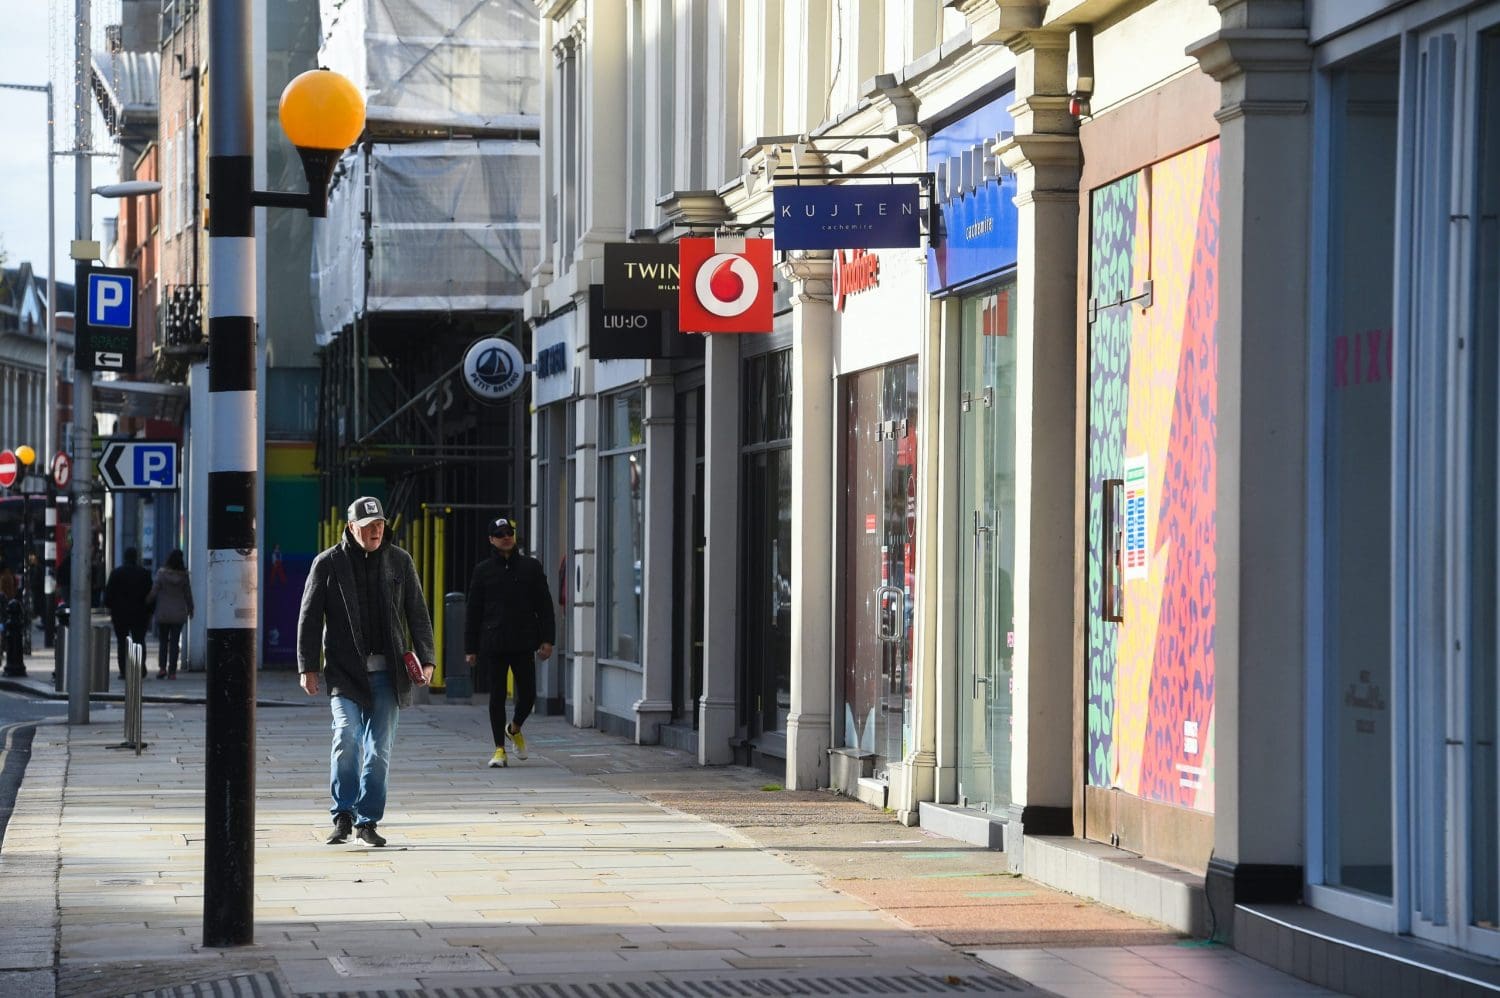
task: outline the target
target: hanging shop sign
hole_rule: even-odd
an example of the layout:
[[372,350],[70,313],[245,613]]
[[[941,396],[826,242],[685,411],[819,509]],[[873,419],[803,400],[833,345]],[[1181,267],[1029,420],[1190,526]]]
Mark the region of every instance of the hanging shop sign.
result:
[[920,189],[918,183],[905,184],[783,185],[773,189],[774,240],[776,250],[916,247],[920,245]]
[[844,311],[847,297],[879,287],[880,258],[864,249],[849,250],[840,250],[835,253],[832,280],[832,291],[836,311]]
[[603,285],[591,285],[590,290],[589,319],[589,357],[598,360],[695,358],[703,357],[705,341],[701,335],[679,333],[676,311],[614,309],[606,305],[607,293]]
[[679,250],[676,244],[637,244],[620,243],[604,245],[604,277],[605,303],[612,309],[660,310],[676,310],[679,291]]
[[928,249],[928,292],[933,293],[969,283],[1015,265],[1017,261],[1018,211],[1013,200],[1017,194],[1015,175],[1002,171],[992,149],[1014,126],[1006,108],[1012,100],[1008,92],[933,135],[928,144],[928,167],[934,174],[938,218]]
[[680,256],[679,328],[684,331],[707,333],[721,332],[760,333],[772,331],[774,281],[772,271],[772,241],[765,239],[711,238],[684,238],[678,242]]
[[462,366],[463,382],[471,394],[481,402],[492,403],[503,401],[518,390],[525,381],[526,365],[520,350],[511,342],[499,336],[491,336],[474,341],[465,353]]

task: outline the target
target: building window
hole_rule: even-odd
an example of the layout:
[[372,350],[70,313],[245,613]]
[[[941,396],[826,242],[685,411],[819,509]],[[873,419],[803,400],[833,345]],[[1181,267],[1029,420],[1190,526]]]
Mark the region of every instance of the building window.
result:
[[636,389],[602,397],[601,404],[599,491],[601,567],[600,657],[638,664],[641,657],[645,460],[643,428],[644,391]]
[[788,348],[754,357],[744,363],[742,410],[742,590],[739,597],[742,610],[741,655],[744,670],[741,723],[746,723],[752,735],[783,730],[790,710],[790,666],[792,586],[792,496],[791,475],[792,353]]
[[1394,45],[1337,68],[1331,75],[1327,304],[1324,344],[1326,372],[1324,504],[1324,786],[1324,882],[1388,899],[1392,890],[1392,662],[1388,608],[1391,602],[1391,535],[1392,303],[1397,157],[1398,49]]

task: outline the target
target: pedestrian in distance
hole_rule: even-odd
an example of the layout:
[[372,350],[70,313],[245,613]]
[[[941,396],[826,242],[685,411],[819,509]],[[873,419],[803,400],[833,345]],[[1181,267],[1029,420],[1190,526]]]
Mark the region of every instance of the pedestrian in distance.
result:
[[[491,522],[489,529],[490,556],[479,563],[472,576],[467,596],[464,643],[466,661],[472,665],[478,661],[492,669],[489,714],[495,750],[487,765],[493,768],[507,767],[510,753],[520,760],[528,758],[522,726],[534,708],[536,693],[536,658],[547,659],[552,653],[555,634],[553,603],[541,563],[517,549],[517,521],[503,516]],[[514,677],[515,703],[512,720],[506,724],[506,670]]]
[[0,559],[0,600],[8,601],[17,598],[20,587],[20,582],[17,575],[13,572],[6,560]]
[[184,625],[194,612],[194,608],[189,575],[185,565],[183,552],[176,548],[169,555],[165,565],[159,571],[147,599],[154,609],[159,647],[159,668],[157,678],[176,680],[179,661],[181,633]]
[[[125,550],[122,564],[111,572],[105,586],[104,604],[109,610],[118,645],[118,660],[121,679],[125,678],[131,643],[144,645],[151,614],[148,604],[148,597],[154,582],[148,570],[139,564],[137,548],[131,547]],[[142,678],[147,674],[144,659],[140,665]]]
[[413,683],[402,660],[410,648],[422,664],[420,685],[430,683],[436,659],[432,625],[411,555],[387,541],[385,513],[379,499],[361,496],[348,507],[346,528],[339,542],[316,556],[309,569],[298,620],[298,664],[302,688],[309,696],[318,695],[320,663],[332,709],[332,743],[330,766],[333,830],[325,841],[331,845],[346,843],[352,831],[360,841],[379,848],[388,841],[377,831],[386,807],[388,779],[399,708],[411,705]]

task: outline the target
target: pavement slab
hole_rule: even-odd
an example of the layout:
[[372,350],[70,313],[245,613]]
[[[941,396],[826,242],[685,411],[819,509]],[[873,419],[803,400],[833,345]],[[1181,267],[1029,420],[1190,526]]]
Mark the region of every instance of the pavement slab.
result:
[[[304,698],[289,673],[257,676],[254,946],[215,950],[202,945],[204,726],[201,677],[149,687],[143,727],[152,746],[140,756],[108,749],[120,741],[119,714],[95,709],[95,725],[38,727],[31,766],[0,852],[8,899],[35,917],[0,929],[0,995],[127,995],[246,974],[266,975],[286,995],[347,995],[468,988],[476,995],[523,995],[540,983],[566,990],[593,982],[650,982],[665,996],[693,981],[708,995],[719,981],[888,980],[889,993],[1064,993],[1043,982],[1050,973],[1064,989],[1094,985],[1089,998],[1145,986],[1184,990],[1206,973],[1259,987],[1258,964],[1227,966],[1182,955],[1170,930],[1012,876],[1005,856],[900,825],[892,815],[825,791],[784,791],[762,773],[739,767],[699,768],[688,753],[642,745],[541,716],[527,725],[532,758],[502,770],[489,770],[486,705],[433,704],[402,710],[386,817],[380,825],[389,847],[327,846],[327,698]],[[1074,946],[1114,942],[1098,964],[1069,960]]]

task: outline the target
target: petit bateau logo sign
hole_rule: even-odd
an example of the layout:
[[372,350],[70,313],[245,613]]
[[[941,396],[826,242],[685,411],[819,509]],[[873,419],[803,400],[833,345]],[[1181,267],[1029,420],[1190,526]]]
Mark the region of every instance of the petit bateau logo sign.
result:
[[878,287],[880,263],[878,256],[862,248],[849,251],[840,250],[835,253],[833,272],[833,296],[836,309],[842,313],[844,309],[848,295],[858,294]]

